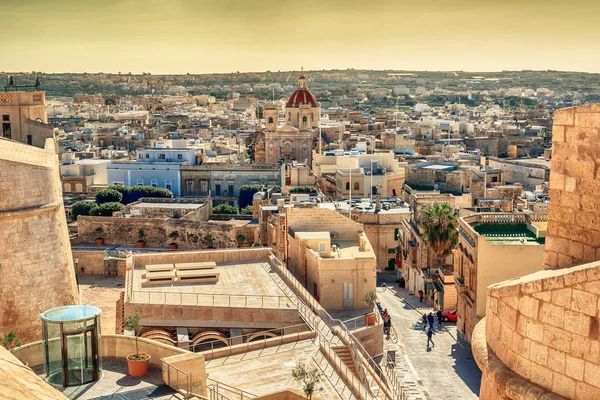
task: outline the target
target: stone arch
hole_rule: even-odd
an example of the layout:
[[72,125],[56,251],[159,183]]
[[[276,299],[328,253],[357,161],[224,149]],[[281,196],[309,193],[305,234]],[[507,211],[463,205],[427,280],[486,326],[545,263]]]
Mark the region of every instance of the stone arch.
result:
[[354,185],[353,191],[354,190],[359,190],[360,188],[359,182],[355,182]]
[[252,335],[248,336],[248,337],[246,341],[248,343],[256,339],[263,339],[267,337],[272,338],[280,336],[273,332],[269,331],[264,331],[266,332],[258,332]]
[[176,345],[176,341],[174,340],[171,332],[165,329],[157,328],[151,328],[144,331],[140,336],[140,337],[153,340],[165,344],[172,345]]
[[84,192],[83,191],[83,187],[82,183],[76,183],[75,186],[75,192],[80,193]]
[[226,336],[222,332],[216,331],[205,331],[197,334],[193,337],[191,341],[193,345],[196,345],[208,341],[218,341],[222,342],[225,346],[229,346],[229,342]]
[[63,186],[63,191],[68,193],[72,191],[71,183],[64,183]]

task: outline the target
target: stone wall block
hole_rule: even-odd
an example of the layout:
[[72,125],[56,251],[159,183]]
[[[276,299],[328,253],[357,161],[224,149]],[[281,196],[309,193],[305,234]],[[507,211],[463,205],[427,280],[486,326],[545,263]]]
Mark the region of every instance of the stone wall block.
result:
[[559,328],[563,328],[564,320],[564,314],[565,312],[563,308],[554,305],[550,303],[542,303],[540,313],[540,321],[545,324],[548,324]]
[[519,311],[524,315],[533,319],[537,319],[538,317],[539,305],[539,301],[529,296],[524,296],[519,301]]
[[582,113],[578,112],[575,116],[575,124],[578,126],[583,127],[596,128],[600,128],[600,113]]
[[600,388],[600,365],[586,361],[585,364],[584,382],[596,387]]
[[574,398],[575,393],[576,383],[573,379],[561,374],[555,372],[553,375],[553,380],[552,391],[556,393],[569,399]]
[[574,108],[567,108],[563,109],[557,110],[554,113],[554,117],[553,122],[554,126],[569,125],[573,125],[575,121]]
[[579,381],[583,381],[584,375],[584,361],[580,359],[572,357],[568,355],[566,357],[565,371],[566,375],[570,377]]
[[532,362],[542,365],[547,365],[548,355],[548,351],[549,351],[548,347],[542,344],[535,341],[531,341],[530,346],[530,355],[529,357]]
[[590,331],[591,317],[587,315],[580,313],[567,310],[564,314],[564,330],[583,336],[588,336]]
[[561,374],[564,374],[566,362],[566,353],[550,348],[548,352],[547,367]]
[[543,338],[542,343],[551,348],[565,352],[567,352],[570,350],[571,340],[571,333],[564,331],[564,330],[546,325],[543,325]]
[[535,363],[531,363],[530,370],[530,380],[534,383],[546,389],[551,390],[552,386],[552,376],[553,372],[549,369],[544,366]]
[[600,399],[600,390],[596,387],[587,384],[583,382],[577,382],[577,384],[575,396],[575,400],[595,400]]
[[571,297],[571,309],[574,311],[586,314],[594,317],[597,313],[597,296],[591,293],[586,292],[579,290],[573,290]]

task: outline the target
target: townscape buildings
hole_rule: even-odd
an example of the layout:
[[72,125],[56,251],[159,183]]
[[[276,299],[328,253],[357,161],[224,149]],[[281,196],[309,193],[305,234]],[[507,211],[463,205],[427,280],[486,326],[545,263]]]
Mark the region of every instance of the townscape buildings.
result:
[[[323,399],[420,399],[390,357],[390,346],[403,341],[386,326],[375,302],[384,280],[434,311],[455,315],[459,342],[469,343],[482,374],[480,398],[495,399],[561,398],[591,399],[600,397],[598,266],[599,255],[597,166],[599,114],[596,104],[557,110],[587,100],[562,88],[498,87],[476,90],[470,80],[454,88],[426,87],[425,81],[384,76],[363,91],[347,80],[348,89],[322,85],[328,73],[304,71],[265,83],[190,83],[182,86],[168,79],[98,76],[100,83],[136,94],[77,93],[69,97],[50,97],[36,85],[18,87],[10,77],[0,99],[2,130],[0,146],[0,208],[2,260],[0,334],[12,332],[29,345],[6,352],[0,348],[0,364],[27,362],[33,368],[61,361],[41,354],[51,341],[37,316],[49,309],[79,304],[76,276],[121,280],[114,300],[97,303],[103,314],[102,358],[126,357],[136,343],[123,326],[125,316],[140,313],[142,349],[151,354],[154,368],[162,367],[162,384],[187,397],[295,399],[297,384],[285,368],[297,365],[277,352],[289,344],[288,354],[329,376],[321,382]],[[30,369],[20,377],[49,399],[64,395],[41,383]],[[435,206],[449,211],[432,225],[430,217]],[[241,354],[245,356],[233,367],[226,358]],[[271,351],[258,362],[252,361],[256,351]],[[161,86],[158,93],[147,94],[148,88]],[[71,365],[63,361],[64,375]]]

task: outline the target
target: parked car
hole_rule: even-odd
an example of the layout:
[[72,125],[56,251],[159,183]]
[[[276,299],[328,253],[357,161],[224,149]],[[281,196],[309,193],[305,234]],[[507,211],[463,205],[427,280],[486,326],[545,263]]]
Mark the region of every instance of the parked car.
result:
[[457,320],[457,312],[455,309],[454,311],[448,312],[443,312],[442,315],[442,320],[445,322],[456,322]]

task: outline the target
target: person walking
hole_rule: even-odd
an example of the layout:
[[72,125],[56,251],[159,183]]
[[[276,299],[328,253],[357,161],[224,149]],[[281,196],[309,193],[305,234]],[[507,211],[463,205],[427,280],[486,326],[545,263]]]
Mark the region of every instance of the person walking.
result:
[[430,327],[427,332],[427,349],[431,348],[430,347],[430,342],[433,348],[435,345],[433,341],[432,342],[433,331]]
[[443,314],[441,310],[438,310],[436,314],[438,321],[438,326],[441,327],[442,325]]
[[425,327],[428,323],[427,318],[427,315],[426,314],[422,314],[422,321]]
[[427,317],[428,322],[429,324],[429,328],[432,329],[433,329],[434,322],[434,318],[432,313],[430,312]]
[[418,291],[420,302],[421,303],[423,302],[424,294],[425,293],[421,290]]

